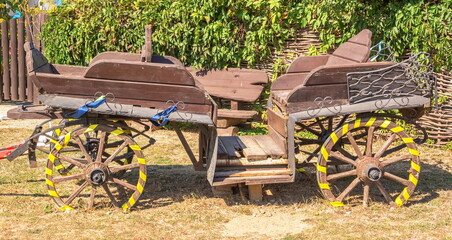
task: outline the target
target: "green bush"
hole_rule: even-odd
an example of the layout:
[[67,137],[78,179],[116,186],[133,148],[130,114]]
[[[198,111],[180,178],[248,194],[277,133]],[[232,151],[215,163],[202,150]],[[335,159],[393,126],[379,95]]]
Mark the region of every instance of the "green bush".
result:
[[448,35],[452,16],[451,1],[423,1],[419,0],[401,1],[386,0],[382,1],[354,0],[345,1],[329,0],[307,0],[303,1],[283,0],[218,0],[214,1],[190,0],[121,0],[115,1],[73,0],[50,12],[42,34],[47,56],[55,62],[66,64],[87,65],[96,54],[105,51],[116,51],[139,52],[144,42],[144,25],[153,24],[153,49],[155,53],[175,56],[188,65],[199,67],[234,67],[244,65],[252,66],[270,57],[272,47],[282,50],[284,41],[293,34],[296,29],[308,26],[319,32],[323,44],[312,52],[323,52],[343,42],[364,28],[369,28],[374,34],[374,44],[381,40],[389,42],[398,57],[408,52],[427,51],[433,54],[436,66],[450,69],[452,60],[449,52],[452,46]]

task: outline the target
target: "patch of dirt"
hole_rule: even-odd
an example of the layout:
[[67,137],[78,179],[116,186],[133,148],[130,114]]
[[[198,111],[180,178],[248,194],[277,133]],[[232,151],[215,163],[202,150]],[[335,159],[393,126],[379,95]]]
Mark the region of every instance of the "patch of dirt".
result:
[[298,234],[312,227],[307,222],[307,217],[300,213],[279,212],[266,212],[262,210],[252,215],[244,215],[233,218],[228,222],[224,226],[223,236],[234,237],[246,237],[247,239],[260,238],[264,235],[268,237],[279,238],[282,236]]

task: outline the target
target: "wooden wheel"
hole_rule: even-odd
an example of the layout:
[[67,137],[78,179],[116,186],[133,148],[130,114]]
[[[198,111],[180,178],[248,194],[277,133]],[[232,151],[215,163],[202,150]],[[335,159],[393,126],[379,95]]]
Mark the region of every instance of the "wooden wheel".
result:
[[332,132],[344,124],[347,119],[350,115],[343,115],[345,116],[333,117],[319,117],[314,119],[314,121],[305,122],[301,122],[297,123],[297,127],[295,137],[295,142],[296,150],[305,154],[306,154],[306,158],[302,161],[308,163],[312,161],[316,161],[322,145]]
[[[141,149],[130,136],[122,130],[106,125],[95,124],[79,128],[65,135],[55,146],[49,155],[46,171],[46,182],[49,194],[61,210],[69,210],[75,208],[83,208],[86,204],[88,209],[110,202],[113,206],[120,207],[125,210],[130,209],[138,200],[143,191],[146,181],[146,164]],[[57,159],[63,163],[75,166],[64,176],[55,176],[56,164]],[[79,152],[70,151],[64,152],[70,142],[75,142],[78,146]],[[135,163],[122,161],[131,157],[136,158]],[[119,174],[127,170],[127,174]]]
[[[413,193],[418,182],[420,171],[419,153],[413,140],[402,128],[393,122],[380,118],[372,117],[370,118],[359,118],[344,125],[332,133],[330,135],[321,148],[317,164],[317,177],[319,186],[324,196],[330,201],[333,206],[343,206],[343,202],[346,198],[352,204],[361,201],[365,207],[371,201],[385,201],[392,206],[401,206],[406,203],[409,198]],[[333,168],[329,166],[340,163],[348,165]],[[385,140],[378,138],[383,135],[388,136]]]

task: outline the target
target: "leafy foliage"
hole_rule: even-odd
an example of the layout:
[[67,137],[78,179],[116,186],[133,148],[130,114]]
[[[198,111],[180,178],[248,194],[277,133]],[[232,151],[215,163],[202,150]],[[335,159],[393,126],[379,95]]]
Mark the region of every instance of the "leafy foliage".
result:
[[182,60],[185,64],[200,67],[233,67],[246,65],[251,66],[268,58],[272,53],[272,48],[282,49],[284,41],[297,29],[309,26],[320,33],[320,38],[323,42],[319,49],[311,47],[308,54],[313,55],[324,52],[343,42],[364,28],[369,28],[374,34],[374,43],[382,40],[389,43],[398,57],[408,52],[426,51],[432,53],[437,66],[449,69],[452,64],[452,60],[449,52],[452,46],[448,35],[451,31],[450,24],[452,16],[451,1],[425,1],[419,0],[397,1],[378,1],[356,0],[345,1],[325,0],[307,0],[303,1],[285,0],[143,0],[121,0],[115,1],[73,0],[49,12],[48,21],[42,35],[48,57],[59,63],[85,65],[99,52],[108,51],[118,51],[139,52],[144,42],[143,34],[145,25],[153,24],[153,44],[154,52],[174,56]]

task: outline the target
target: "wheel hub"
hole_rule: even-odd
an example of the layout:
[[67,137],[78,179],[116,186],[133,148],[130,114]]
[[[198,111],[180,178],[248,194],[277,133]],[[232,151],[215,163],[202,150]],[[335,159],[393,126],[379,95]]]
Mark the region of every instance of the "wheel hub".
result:
[[109,169],[108,168],[105,164],[97,162],[96,162],[89,164],[85,170],[85,179],[93,185],[98,186],[103,184],[108,180],[110,173]]
[[366,157],[363,159],[358,161],[357,168],[357,174],[359,178],[363,181],[368,183],[375,182],[380,180],[383,174],[383,170],[380,168],[378,160],[371,157]]

